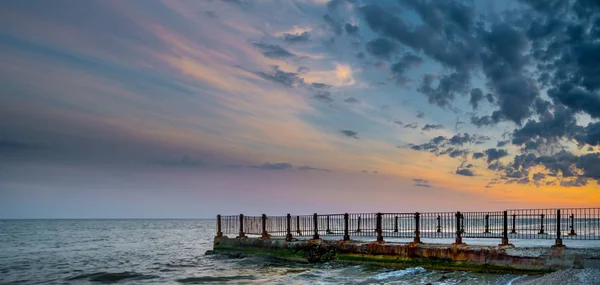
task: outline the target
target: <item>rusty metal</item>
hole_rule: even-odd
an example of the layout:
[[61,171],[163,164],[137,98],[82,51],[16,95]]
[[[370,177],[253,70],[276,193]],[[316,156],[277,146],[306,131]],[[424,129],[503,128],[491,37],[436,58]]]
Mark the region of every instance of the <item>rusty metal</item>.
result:
[[242,238],[245,237],[244,228],[244,216],[245,215],[241,214],[239,216],[239,225],[240,225],[238,238]]
[[[216,224],[216,236],[236,236],[240,238],[248,236],[261,236],[265,238],[280,237],[290,241],[296,236],[306,236],[316,238],[339,235],[342,240],[350,240],[354,235],[380,241],[389,238],[410,238],[417,242],[429,238],[455,238],[457,243],[463,243],[464,239],[473,238],[495,238],[502,239],[501,245],[508,245],[508,234],[513,239],[553,239],[555,245],[560,246],[567,240],[600,240],[600,208],[587,208],[585,209],[526,209],[508,210],[501,212],[453,212],[399,213],[373,213],[306,215],[268,216],[246,216],[242,214],[234,216],[217,215]],[[296,221],[294,227],[292,218]]]
[[517,233],[516,230],[516,214],[513,214],[512,217],[512,229],[510,233],[512,234],[516,234]]
[[291,232],[291,214],[288,213],[286,217],[286,241],[291,241],[293,240],[293,236]]
[[313,239],[320,239],[320,237],[318,231],[318,217],[317,213],[314,213],[314,221],[313,219],[314,230]]
[[570,217],[571,223],[570,227],[570,231],[568,235],[569,236],[575,236],[577,235],[575,231],[574,230],[574,214],[571,214]]
[[459,212],[457,212],[456,215],[456,235],[455,244],[462,244],[462,236],[461,236],[463,231],[461,228],[460,223],[461,225],[461,220],[462,214]]
[[346,241],[350,240],[349,231],[349,215],[350,214],[346,213],[344,215],[344,233],[343,240]]
[[563,246],[561,235],[561,210],[559,209],[557,210],[556,219],[556,231],[557,229],[556,235],[555,246]]
[[222,237],[223,235],[221,224],[221,215],[217,215],[217,232],[216,236],[218,237]]
[[505,211],[503,213],[503,222],[502,241],[501,245],[509,245],[508,236],[508,213],[509,212]]
[[377,241],[379,242],[383,242],[382,227],[382,215],[381,213],[377,213],[376,216],[376,225]]

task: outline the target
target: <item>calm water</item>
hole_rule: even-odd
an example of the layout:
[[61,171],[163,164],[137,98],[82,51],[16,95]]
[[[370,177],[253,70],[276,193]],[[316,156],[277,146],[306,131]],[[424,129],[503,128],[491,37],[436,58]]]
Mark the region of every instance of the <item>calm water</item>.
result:
[[428,284],[507,284],[519,276],[433,271],[416,267],[403,270],[397,270],[371,266],[357,266],[332,263],[313,265],[299,264],[254,257],[234,258],[203,254],[212,247],[212,241],[215,231],[214,221],[207,220],[24,220],[20,221],[0,221],[0,284],[105,284],[109,283],[124,284]]

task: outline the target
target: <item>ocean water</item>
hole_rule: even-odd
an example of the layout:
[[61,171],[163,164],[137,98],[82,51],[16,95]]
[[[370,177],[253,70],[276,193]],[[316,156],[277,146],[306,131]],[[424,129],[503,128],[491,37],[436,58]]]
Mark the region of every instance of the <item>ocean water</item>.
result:
[[333,263],[317,264],[303,264],[258,257],[228,257],[220,255],[205,255],[206,251],[212,249],[212,243],[215,232],[215,221],[209,220],[0,220],[0,284],[429,284],[508,284],[522,276],[427,270],[417,267],[400,270],[371,266]]

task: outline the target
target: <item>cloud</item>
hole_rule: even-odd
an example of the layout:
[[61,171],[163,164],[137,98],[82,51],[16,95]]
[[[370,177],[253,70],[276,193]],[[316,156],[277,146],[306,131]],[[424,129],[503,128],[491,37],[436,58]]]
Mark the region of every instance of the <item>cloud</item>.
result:
[[478,88],[474,88],[473,90],[472,88],[470,95],[470,99],[469,103],[472,105],[473,109],[477,109],[479,103],[484,97],[482,90]]
[[181,159],[175,160],[158,160],[153,163],[164,167],[181,167],[192,168],[203,167],[206,165],[199,159],[193,159],[186,155],[179,158]]
[[409,128],[414,129],[418,128],[418,124],[416,123],[409,123],[411,124],[406,124],[405,123],[404,128]]
[[335,35],[340,36],[342,33],[342,26],[340,22],[334,19],[328,14],[327,14],[323,16],[323,20],[327,23],[330,28],[334,33]]
[[378,38],[367,42],[366,47],[366,51],[373,56],[379,59],[384,60],[388,60],[393,53],[397,50],[398,46],[392,41],[385,38]]
[[472,157],[473,159],[477,159],[481,158],[485,156],[485,154],[481,152],[476,152],[474,153],[473,153]]
[[464,169],[457,169],[456,172],[457,175],[468,176],[475,176],[475,175],[470,169],[466,169],[466,168]]
[[316,171],[327,172],[331,172],[333,171],[329,169],[319,168],[308,166],[300,166],[296,169],[303,171]]
[[310,84],[310,87],[317,89],[325,89],[330,87],[332,86],[324,83],[318,82],[314,82]]
[[312,98],[313,98],[322,102],[327,103],[331,103],[334,101],[332,97],[331,98],[331,93],[328,91],[319,90]]
[[300,77],[298,73],[290,72],[286,72],[279,69],[279,66],[272,66],[272,73],[267,73],[260,71],[254,73],[267,80],[279,83],[288,87],[293,87],[300,86],[304,85],[304,80]]
[[292,164],[283,162],[279,162],[281,163],[265,163],[260,165],[250,166],[249,167],[258,169],[269,170],[288,170],[293,169],[294,166]]
[[443,125],[439,124],[426,124],[422,129],[422,131],[426,131],[435,130],[443,129],[444,127]]
[[345,30],[347,34],[353,36],[358,35],[359,31],[359,27],[355,25],[349,24],[351,23],[346,23],[344,27]]
[[306,31],[300,34],[294,34],[284,33],[283,36],[283,40],[286,42],[291,44],[302,43],[308,42],[310,40],[310,36],[308,32]]
[[400,59],[400,60],[393,64],[390,69],[397,83],[401,85],[406,83],[410,80],[406,76],[406,72],[410,69],[417,66],[421,65],[423,63],[423,59],[420,57],[410,53],[405,53]]
[[421,111],[419,111],[416,116],[418,118],[423,118],[425,117],[425,113]]
[[357,104],[361,102],[357,99],[353,97],[348,97],[350,98],[347,98],[343,101],[346,103],[353,104]]
[[508,156],[508,152],[506,150],[502,149],[491,148],[484,151],[487,156],[487,162],[490,163],[495,160],[497,160],[503,157]]
[[42,149],[42,147],[38,145],[20,141],[8,140],[0,140],[0,154],[5,153],[19,152],[24,151]]
[[430,182],[428,180],[417,178],[415,178],[411,179],[415,182],[414,186],[420,187],[424,187],[428,188],[431,187]]
[[356,139],[359,139],[358,134],[357,132],[351,130],[343,129],[344,130],[340,130],[340,133],[345,136],[348,137]]
[[263,43],[253,43],[253,45],[257,48],[261,50],[262,54],[266,57],[274,59],[281,59],[286,58],[295,57],[296,55],[286,50],[285,49],[278,45],[269,44]]

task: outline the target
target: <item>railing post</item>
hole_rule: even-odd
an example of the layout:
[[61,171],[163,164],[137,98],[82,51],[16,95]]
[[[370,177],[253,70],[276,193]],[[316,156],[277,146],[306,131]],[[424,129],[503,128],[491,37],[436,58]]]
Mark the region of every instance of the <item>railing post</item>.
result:
[[350,214],[346,213],[344,215],[344,233],[343,240],[346,241],[350,240],[349,233],[349,215]]
[[327,215],[327,225],[326,234],[330,234],[331,233],[330,226],[330,217],[331,216]]
[[397,216],[395,216],[394,221],[394,232],[398,232],[398,221],[399,217]]
[[383,242],[382,229],[382,215],[381,213],[377,213],[376,216],[376,226],[377,238],[377,242]]
[[570,229],[570,234],[569,232],[568,236],[573,236],[577,235],[575,231],[574,230],[574,214],[571,214],[570,218],[571,222]]
[[461,213],[460,216],[460,220],[461,227],[460,229],[462,235],[465,232],[464,227],[464,214]]
[[300,237],[302,234],[300,227],[300,216],[296,216],[296,221],[297,233]]
[[262,220],[261,218],[262,224],[262,238],[265,239],[269,239],[270,237],[266,229],[266,222],[267,218],[266,214],[262,214]]
[[286,219],[286,230],[287,232],[286,237],[286,241],[292,241],[293,239],[293,237],[291,233],[291,216],[288,212]]
[[540,214],[540,230],[538,234],[545,234],[544,229],[544,219],[545,215],[544,214]]
[[239,219],[239,224],[240,228],[239,229],[239,233],[238,238],[243,238],[245,237],[244,228],[244,215],[242,214],[240,214]]
[[356,232],[359,233],[361,232],[360,225],[361,227],[361,218],[362,217],[358,216],[357,221],[357,228]]
[[509,212],[505,211],[503,213],[503,234],[501,246],[509,245],[508,240],[508,213]]
[[555,247],[562,247],[563,245],[561,235],[561,210],[557,208],[556,223],[557,230],[556,234]]
[[415,222],[415,232],[414,242],[417,243],[421,243],[420,236],[420,214],[421,213],[417,212],[414,214]]
[[512,217],[512,229],[510,233],[512,234],[516,234],[517,233],[516,230],[516,214],[513,214]]
[[437,232],[440,233],[441,231],[441,217],[442,216],[438,215],[437,220]]
[[320,237],[318,233],[318,217],[317,213],[314,213],[313,217],[314,229],[313,239],[320,239]]
[[485,217],[485,229],[484,233],[489,233],[489,214],[486,214]]
[[217,231],[216,236],[218,237],[222,237],[223,235],[221,225],[221,215],[217,215]]
[[462,244],[462,238],[461,233],[462,235],[460,223],[462,214],[459,212],[458,211],[455,215],[456,221],[456,237],[455,244],[460,245],[458,244]]

